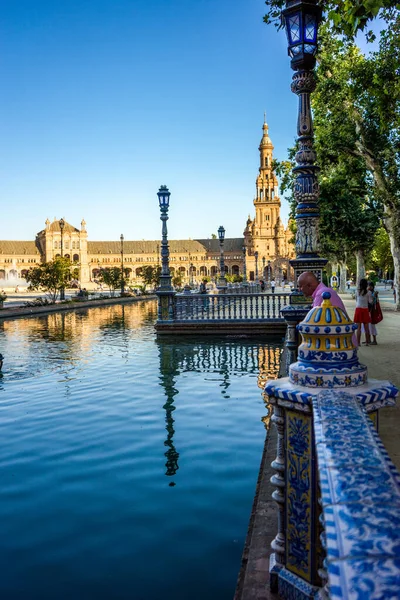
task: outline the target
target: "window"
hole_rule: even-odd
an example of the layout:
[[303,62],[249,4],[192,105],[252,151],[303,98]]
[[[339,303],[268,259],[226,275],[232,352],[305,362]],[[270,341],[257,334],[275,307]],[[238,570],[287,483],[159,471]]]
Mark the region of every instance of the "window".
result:
[[266,221],[269,221],[270,220],[270,216],[268,213],[266,216]]
[[269,161],[268,157],[265,157],[265,167],[268,167],[269,165]]

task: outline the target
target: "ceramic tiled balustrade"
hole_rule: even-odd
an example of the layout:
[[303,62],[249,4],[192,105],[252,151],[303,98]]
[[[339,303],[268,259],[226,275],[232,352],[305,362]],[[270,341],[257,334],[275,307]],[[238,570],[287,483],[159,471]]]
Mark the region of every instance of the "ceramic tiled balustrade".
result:
[[298,361],[289,366],[289,377],[266,383],[265,391],[275,409],[272,418],[278,432],[277,455],[272,465],[276,473],[271,479],[276,489],[273,495],[278,507],[278,532],[272,543],[270,574],[271,588],[284,599],[303,600],[322,598],[357,600],[400,598],[400,478],[373,428],[378,425],[378,411],[381,407],[394,405],[398,390],[388,381],[368,380],[366,367],[359,363],[352,336],[355,326],[341,309],[332,306],[327,292],[321,307],[313,308],[298,327],[302,337]]
[[314,432],[323,512],[324,541],[329,582],[328,589],[331,600],[357,600],[364,598],[370,600],[379,600],[400,598],[400,476],[383,446],[369,418],[357,400],[344,392],[327,391],[320,394],[313,400]]

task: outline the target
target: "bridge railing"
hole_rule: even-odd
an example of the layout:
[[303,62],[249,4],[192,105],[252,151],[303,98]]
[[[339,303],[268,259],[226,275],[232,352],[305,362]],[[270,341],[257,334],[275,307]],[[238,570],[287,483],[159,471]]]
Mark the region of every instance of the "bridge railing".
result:
[[244,321],[269,320],[284,321],[280,313],[281,309],[289,302],[289,293],[270,294],[266,293],[246,293],[207,294],[188,294],[176,295],[174,299],[174,320],[178,322],[191,321]]

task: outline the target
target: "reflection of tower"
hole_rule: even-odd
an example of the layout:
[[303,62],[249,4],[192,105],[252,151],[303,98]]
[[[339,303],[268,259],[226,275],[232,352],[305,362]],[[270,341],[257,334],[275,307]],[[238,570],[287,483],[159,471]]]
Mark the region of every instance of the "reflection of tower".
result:
[[[175,351],[173,345],[159,343],[160,359],[160,375],[161,385],[165,391],[166,401],[163,407],[166,413],[165,417],[167,436],[164,445],[168,448],[165,454],[167,460],[165,464],[166,468],[166,476],[173,477],[179,468],[178,464],[179,454],[176,450],[173,441],[175,431],[174,426],[173,411],[175,410],[174,401],[174,397],[179,393],[175,386],[175,378],[179,373],[177,367],[178,361],[174,358]],[[171,481],[168,485],[174,486],[175,482]]]

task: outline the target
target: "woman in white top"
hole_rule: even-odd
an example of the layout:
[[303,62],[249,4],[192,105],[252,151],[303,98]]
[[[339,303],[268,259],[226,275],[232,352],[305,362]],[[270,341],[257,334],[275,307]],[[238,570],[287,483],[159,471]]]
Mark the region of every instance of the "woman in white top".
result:
[[372,295],[368,288],[368,281],[364,278],[360,280],[356,296],[356,308],[354,316],[354,322],[358,324],[357,337],[358,345],[360,345],[361,339],[362,325],[364,325],[366,340],[366,346],[370,345],[370,330],[369,325],[371,322],[371,316],[367,305],[372,302]]

